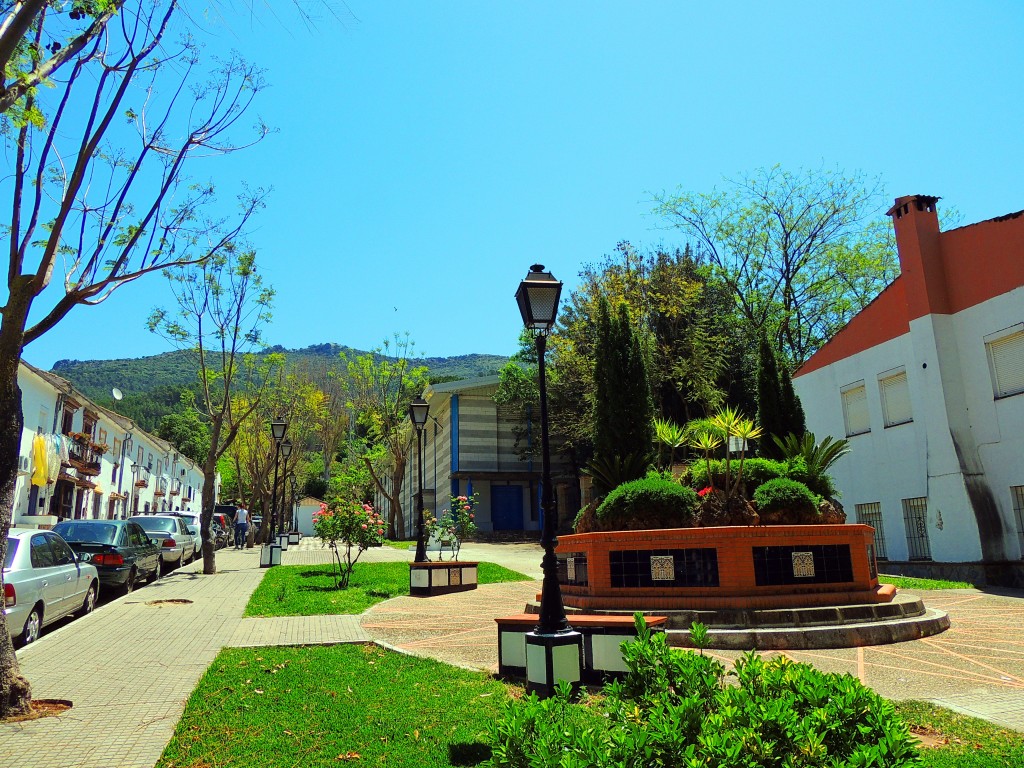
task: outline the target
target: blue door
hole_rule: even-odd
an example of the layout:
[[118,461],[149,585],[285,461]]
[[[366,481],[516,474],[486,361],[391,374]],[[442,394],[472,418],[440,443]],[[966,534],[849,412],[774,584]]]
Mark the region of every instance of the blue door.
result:
[[491,511],[492,523],[494,531],[505,530],[523,530],[523,488],[519,486],[491,486]]

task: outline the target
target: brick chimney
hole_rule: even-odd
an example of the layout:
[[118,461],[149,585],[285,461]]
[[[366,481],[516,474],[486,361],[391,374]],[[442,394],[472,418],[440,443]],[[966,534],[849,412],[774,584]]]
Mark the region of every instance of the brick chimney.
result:
[[910,321],[929,314],[950,314],[950,306],[946,286],[946,280],[939,240],[940,233],[936,207],[937,197],[922,195],[913,195],[897,198],[894,205],[887,213],[893,220],[901,269],[907,301]]

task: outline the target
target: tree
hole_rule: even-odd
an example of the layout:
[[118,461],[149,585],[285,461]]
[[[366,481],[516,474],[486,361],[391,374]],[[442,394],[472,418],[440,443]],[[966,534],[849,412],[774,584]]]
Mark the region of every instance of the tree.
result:
[[[413,365],[411,358],[415,346],[408,336],[394,335],[393,340],[385,340],[382,346],[347,362],[347,370],[352,388],[352,404],[369,430],[369,439],[380,448],[376,454],[371,450],[362,457],[377,489],[389,501],[388,537],[393,539],[405,535],[405,519],[401,501],[401,493],[413,439],[412,431],[407,422],[407,410],[412,399],[421,393],[427,382],[427,367]],[[388,483],[384,482],[385,467],[390,477]]]
[[878,181],[857,173],[847,176],[827,168],[789,172],[776,165],[729,182],[727,191],[691,192],[657,196],[656,212],[700,242],[701,252],[729,287],[744,318],[753,331],[767,331],[792,365],[800,365],[899,273],[895,249],[881,214],[883,210]]
[[758,420],[765,436],[760,447],[762,455],[775,459],[782,455],[773,437],[781,439],[790,434],[800,437],[805,433],[805,420],[802,407],[792,385],[792,381],[785,363],[780,366],[775,352],[766,334],[762,333],[759,344],[758,389]]
[[[647,366],[638,333],[633,329],[626,304],[620,302],[616,316],[611,315],[607,299],[599,303],[594,371],[595,408],[594,412],[595,430],[594,445],[595,459],[603,463],[635,455],[645,469],[651,455],[653,446],[653,405],[647,373]],[[637,478],[622,477],[621,482]]]
[[254,253],[229,247],[201,264],[169,271],[168,276],[179,310],[173,314],[163,309],[154,310],[148,322],[150,329],[193,353],[200,383],[199,409],[209,428],[210,447],[200,464],[207,480],[203,485],[200,528],[203,541],[204,574],[216,574],[215,544],[211,531],[215,500],[213,483],[208,481],[216,475],[218,461],[234,441],[240,428],[258,407],[276,369],[283,361],[283,355],[273,354],[258,358],[252,352],[261,346],[261,327],[269,321],[273,290],[264,286],[257,271]]
[[[11,217],[8,226],[8,297],[0,313],[0,558],[4,552],[11,519],[23,420],[17,376],[22,349],[61,322],[74,307],[99,304],[120,286],[169,267],[201,263],[222,252],[237,238],[263,199],[262,191],[242,195],[239,216],[211,218],[206,212],[214,199],[214,186],[189,180],[184,173],[192,156],[226,153],[236,148],[230,132],[263,84],[260,71],[234,56],[221,64],[211,80],[203,83],[201,62],[195,46],[187,39],[180,51],[155,59],[176,5],[173,1],[140,9],[118,26],[104,23],[80,46],[68,46],[61,63],[62,77],[48,81],[52,88],[23,87],[24,73],[47,40],[47,19],[64,17],[43,13],[49,3],[8,4],[0,34],[0,51],[8,128],[2,135],[12,162],[0,189]],[[0,717],[29,711],[31,687],[19,673],[6,625],[0,623]],[[88,5],[107,21],[120,4],[99,2]],[[174,80],[171,89],[161,89],[165,76]],[[256,140],[267,134],[266,127],[258,125]],[[51,285],[56,273],[64,285]],[[136,140],[125,139],[134,129]]]
[[199,464],[204,460],[209,450],[210,442],[209,430],[196,407],[194,393],[186,389],[180,397],[185,410],[163,416],[157,432],[158,436],[174,445],[181,453]]

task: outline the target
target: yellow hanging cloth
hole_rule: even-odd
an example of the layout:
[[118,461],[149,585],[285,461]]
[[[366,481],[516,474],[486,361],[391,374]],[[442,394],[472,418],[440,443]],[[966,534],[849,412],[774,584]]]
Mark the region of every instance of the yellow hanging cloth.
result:
[[31,480],[32,485],[39,487],[46,487],[48,480],[48,466],[46,442],[42,435],[37,434],[34,438],[32,447],[33,461],[33,470]]

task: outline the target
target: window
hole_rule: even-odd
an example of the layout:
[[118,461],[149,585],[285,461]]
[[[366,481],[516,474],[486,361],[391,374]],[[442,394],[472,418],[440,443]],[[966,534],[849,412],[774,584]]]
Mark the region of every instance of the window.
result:
[[56,559],[48,541],[44,535],[40,534],[31,536],[30,549],[30,560],[33,568],[55,567],[56,563]]
[[882,517],[879,502],[855,505],[857,523],[868,525],[874,528],[874,541],[877,559],[888,559],[886,549]]
[[1013,506],[1021,552],[1021,559],[1024,559],[1024,486],[1012,486],[1011,491]]
[[137,451],[137,459],[136,464],[142,466],[144,459],[144,448],[140,446]]
[[51,427],[48,408],[44,407],[41,407],[39,412],[37,428],[39,432],[49,432]]
[[107,443],[107,439],[108,435],[107,430],[100,428],[98,431],[97,443],[104,445],[108,444]]
[[870,432],[870,426],[866,395],[866,389],[863,381],[844,387],[841,392],[846,435],[850,436]]
[[908,556],[910,560],[931,560],[930,545],[927,532],[927,497],[916,497],[902,500],[905,525],[908,547]]
[[889,427],[912,422],[911,403],[907,376],[905,371],[900,371],[892,375],[887,375],[879,379],[879,385],[885,426]]
[[1008,334],[996,335],[985,342],[993,382],[995,398],[1000,398],[1024,392],[1024,326],[1015,326],[1018,330]]

